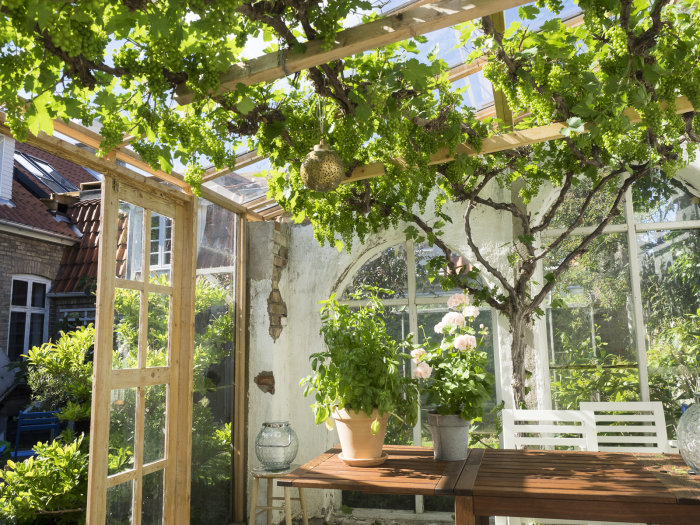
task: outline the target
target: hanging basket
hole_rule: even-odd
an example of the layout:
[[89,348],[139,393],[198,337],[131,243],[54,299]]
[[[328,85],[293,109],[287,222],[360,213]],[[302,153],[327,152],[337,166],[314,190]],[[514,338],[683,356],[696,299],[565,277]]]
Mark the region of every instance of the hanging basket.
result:
[[341,159],[327,144],[327,143],[322,139],[304,159],[301,166],[301,177],[306,187],[314,191],[325,192],[331,191],[337,188],[340,184],[344,176],[344,167]]

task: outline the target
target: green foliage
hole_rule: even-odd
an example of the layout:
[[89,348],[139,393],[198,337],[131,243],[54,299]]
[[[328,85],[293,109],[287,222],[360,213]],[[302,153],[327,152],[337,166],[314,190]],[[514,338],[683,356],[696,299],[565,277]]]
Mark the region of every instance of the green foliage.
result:
[[459,414],[462,419],[480,421],[483,414],[483,402],[491,397],[491,391],[493,384],[493,376],[487,371],[488,357],[483,347],[487,331],[483,326],[478,333],[467,319],[473,320],[478,314],[478,308],[469,305],[466,294],[454,294],[447,303],[456,311],[448,312],[435,327],[435,332],[442,335],[441,341],[430,346],[426,350],[422,348],[413,349],[412,355],[416,364],[415,376],[427,380],[420,383],[420,392],[425,393],[428,407],[434,407],[440,415]]
[[693,393],[700,391],[700,308],[696,314],[690,314],[671,320],[665,329],[658,334],[652,341],[647,355],[649,371],[649,382],[651,399],[662,401],[670,436],[675,434],[675,425],[680,417],[682,403],[693,400]]
[[86,442],[81,437],[64,443],[60,438],[51,443],[37,443],[34,448],[37,455],[21,462],[8,461],[4,470],[0,472],[0,513],[3,517],[3,523],[10,525],[77,524],[85,522],[85,503],[87,494],[88,455]]
[[68,333],[61,332],[58,341],[45,343],[39,347],[30,348],[26,354],[27,382],[32,392],[32,400],[43,410],[61,410],[60,418],[74,421],[89,418],[91,403],[92,379],[92,352],[94,341],[94,327],[90,325],[86,327],[79,327]]
[[552,396],[557,409],[578,409],[580,401],[632,401],[639,400],[639,377],[636,363],[631,363],[619,355],[606,352],[607,343],[602,340],[596,328],[595,337],[595,352],[589,338],[577,341],[565,332],[561,333],[563,353],[567,359],[567,364],[559,366],[552,366],[555,376],[551,383]]
[[[300,384],[305,385],[304,396],[315,395],[315,402],[312,406],[317,424],[325,422],[336,408],[369,414],[376,408],[381,416],[389,412],[413,426],[417,418],[417,389],[412,379],[404,377],[402,373],[402,360],[409,356],[401,351],[409,344],[409,339],[398,343],[388,335],[383,318],[384,308],[379,298],[378,293],[388,291],[375,288],[367,288],[366,305],[356,308],[338,303],[334,295],[322,302],[321,317],[323,325],[321,330],[327,349],[310,356],[313,374],[303,379]],[[374,430],[378,429],[378,422],[374,421]],[[359,293],[355,298],[363,297]]]
[[[372,7],[367,0],[339,0],[320,6],[314,3],[301,7],[230,0],[207,2],[199,0],[174,0],[115,2],[80,0],[74,2],[16,1],[3,2],[0,12],[0,96],[14,134],[21,139],[40,130],[52,132],[52,118],[76,119],[88,125],[95,119],[100,119],[105,140],[101,149],[102,154],[122,142],[124,135],[139,137],[133,144],[136,151],[153,166],[169,171],[176,160],[194,165],[203,154],[219,166],[232,165],[237,148],[231,130],[258,114],[260,102],[280,100],[282,93],[266,87],[244,86],[213,103],[209,93],[219,87],[219,75],[234,64],[245,60],[241,50],[249,40],[261,36],[272,43],[268,51],[275,51],[278,42],[289,47],[303,48],[298,17],[302,12],[312,38],[319,38],[330,45],[341,23],[348,15]],[[194,90],[196,102],[188,108],[178,107],[172,101],[178,84]],[[282,34],[273,30],[273,26],[290,28]],[[197,180],[196,169],[188,173],[191,182]]]

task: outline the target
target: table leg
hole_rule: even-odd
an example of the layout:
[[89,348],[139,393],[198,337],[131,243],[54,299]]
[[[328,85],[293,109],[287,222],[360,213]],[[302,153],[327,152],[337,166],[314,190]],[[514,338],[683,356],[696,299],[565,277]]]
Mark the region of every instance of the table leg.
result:
[[[483,525],[484,522],[482,517],[477,518],[474,514],[473,501],[473,497],[469,496],[455,496],[455,525]],[[486,518],[486,523],[488,523],[488,518]]]

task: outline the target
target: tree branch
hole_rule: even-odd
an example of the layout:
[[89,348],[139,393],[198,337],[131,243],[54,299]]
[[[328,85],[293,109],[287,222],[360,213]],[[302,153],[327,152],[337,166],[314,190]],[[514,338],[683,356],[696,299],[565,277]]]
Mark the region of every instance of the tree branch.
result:
[[[470,217],[471,213],[474,208],[474,202],[470,200],[468,203],[464,216],[464,225],[467,242],[471,250],[479,263],[492,275],[496,278],[507,293],[513,302],[516,298],[516,294],[514,289],[502,273],[493,266],[485,259],[476,245],[472,237],[472,232],[470,222]],[[501,305],[500,310],[504,311],[506,305]]]

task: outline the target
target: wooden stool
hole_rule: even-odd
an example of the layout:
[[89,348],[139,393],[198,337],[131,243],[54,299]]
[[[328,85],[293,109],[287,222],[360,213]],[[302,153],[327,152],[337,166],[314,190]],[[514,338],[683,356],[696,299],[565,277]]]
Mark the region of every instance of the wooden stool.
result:
[[[283,487],[284,497],[273,497],[274,481],[299,467],[293,464],[289,469],[281,471],[269,471],[262,468],[257,468],[250,470],[253,478],[251,509],[249,517],[249,525],[254,525],[257,515],[263,512],[267,512],[267,525],[272,525],[272,514],[273,510],[283,510],[285,514],[285,521],[286,525],[292,525],[291,501],[300,501],[301,513],[304,525],[308,525],[308,520],[303,490],[302,488],[298,488],[298,498],[292,498],[290,491],[291,487]],[[267,479],[267,500],[266,505],[262,506],[257,504],[258,496],[259,482],[261,478]],[[284,501],[279,505],[273,505],[273,501]]]

